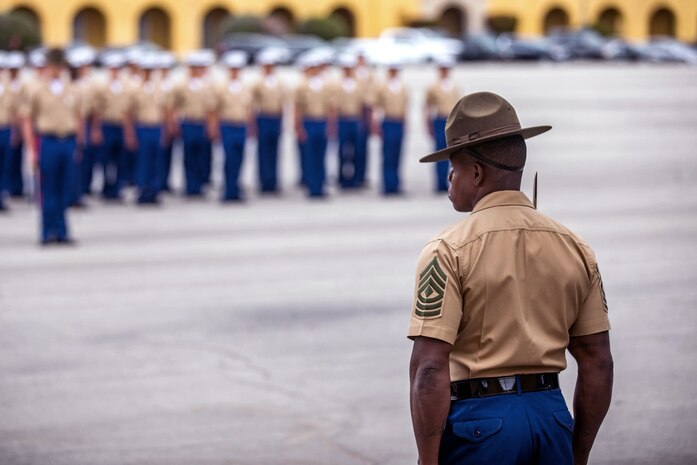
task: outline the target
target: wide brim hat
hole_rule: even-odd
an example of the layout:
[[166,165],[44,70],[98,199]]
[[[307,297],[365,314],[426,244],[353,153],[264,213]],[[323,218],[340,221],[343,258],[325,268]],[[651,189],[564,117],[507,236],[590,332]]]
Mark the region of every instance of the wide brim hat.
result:
[[552,127],[548,125],[523,128],[512,105],[499,95],[488,92],[480,92],[467,95],[461,98],[450,113],[446,123],[445,132],[447,147],[421,158],[420,162],[424,163],[448,160],[452,154],[464,148],[495,140],[518,135],[528,139],[549,131]]

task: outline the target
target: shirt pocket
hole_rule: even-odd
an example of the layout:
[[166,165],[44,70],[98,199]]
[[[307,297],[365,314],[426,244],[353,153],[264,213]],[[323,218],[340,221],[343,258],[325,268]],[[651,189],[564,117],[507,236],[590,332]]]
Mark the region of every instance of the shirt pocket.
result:
[[453,432],[455,435],[472,443],[478,444],[500,432],[503,426],[503,418],[489,418],[487,419],[470,420],[468,421],[456,422],[452,424]]

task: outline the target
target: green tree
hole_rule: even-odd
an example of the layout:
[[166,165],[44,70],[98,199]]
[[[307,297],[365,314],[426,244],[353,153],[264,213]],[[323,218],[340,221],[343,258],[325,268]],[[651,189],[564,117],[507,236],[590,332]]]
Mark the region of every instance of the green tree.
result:
[[26,17],[20,12],[5,14],[0,15],[0,49],[7,50],[26,50],[40,44],[41,40],[39,32],[29,18]]
[[302,34],[313,35],[328,41],[341,37],[347,37],[349,32],[345,22],[335,17],[330,17],[328,18],[310,18],[299,25],[298,32]]

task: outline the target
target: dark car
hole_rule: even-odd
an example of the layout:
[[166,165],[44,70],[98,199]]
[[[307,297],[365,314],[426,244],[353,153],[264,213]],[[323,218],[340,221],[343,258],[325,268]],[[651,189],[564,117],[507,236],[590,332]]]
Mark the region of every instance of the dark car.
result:
[[323,40],[315,36],[305,35],[286,35],[278,37],[283,41],[285,48],[289,49],[291,61],[295,61],[297,57],[307,51],[324,47],[327,47],[327,43]]
[[459,60],[466,61],[498,60],[500,56],[499,50],[495,36],[487,34],[480,35],[469,35],[462,38],[463,49],[458,58]]
[[630,43],[620,38],[610,38],[604,45],[602,50],[604,58],[608,60],[640,61],[646,59],[647,55],[641,47]]
[[250,62],[253,62],[257,54],[261,51],[268,48],[273,48],[282,49],[287,48],[285,42],[277,37],[262,34],[252,33],[239,33],[225,37],[216,47],[217,54],[222,54],[231,51],[243,51],[247,53]]
[[566,49],[544,38],[518,38],[510,34],[502,34],[497,40],[500,55],[503,60],[545,60],[562,61],[570,58]]
[[660,62],[687,63],[690,64],[697,64],[697,52],[688,45],[671,38],[659,37],[654,37],[640,48],[645,55],[646,61],[659,63]]
[[555,29],[548,37],[551,42],[557,46],[564,48],[571,59],[599,60],[604,59],[603,50],[606,41],[602,36],[595,31],[588,29],[575,30],[562,28],[560,29]]

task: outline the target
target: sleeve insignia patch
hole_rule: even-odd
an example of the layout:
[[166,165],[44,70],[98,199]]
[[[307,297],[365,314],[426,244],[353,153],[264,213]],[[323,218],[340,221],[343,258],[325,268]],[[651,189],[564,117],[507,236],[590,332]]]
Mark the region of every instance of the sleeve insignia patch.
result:
[[601,296],[603,305],[603,308],[606,313],[608,312],[608,307],[605,290],[604,289],[602,278],[599,269],[599,267],[596,263],[596,272],[598,276],[599,283]]
[[415,305],[415,315],[424,318],[431,318],[441,316],[447,277],[440,266],[436,256],[420,274],[419,280],[417,297]]

